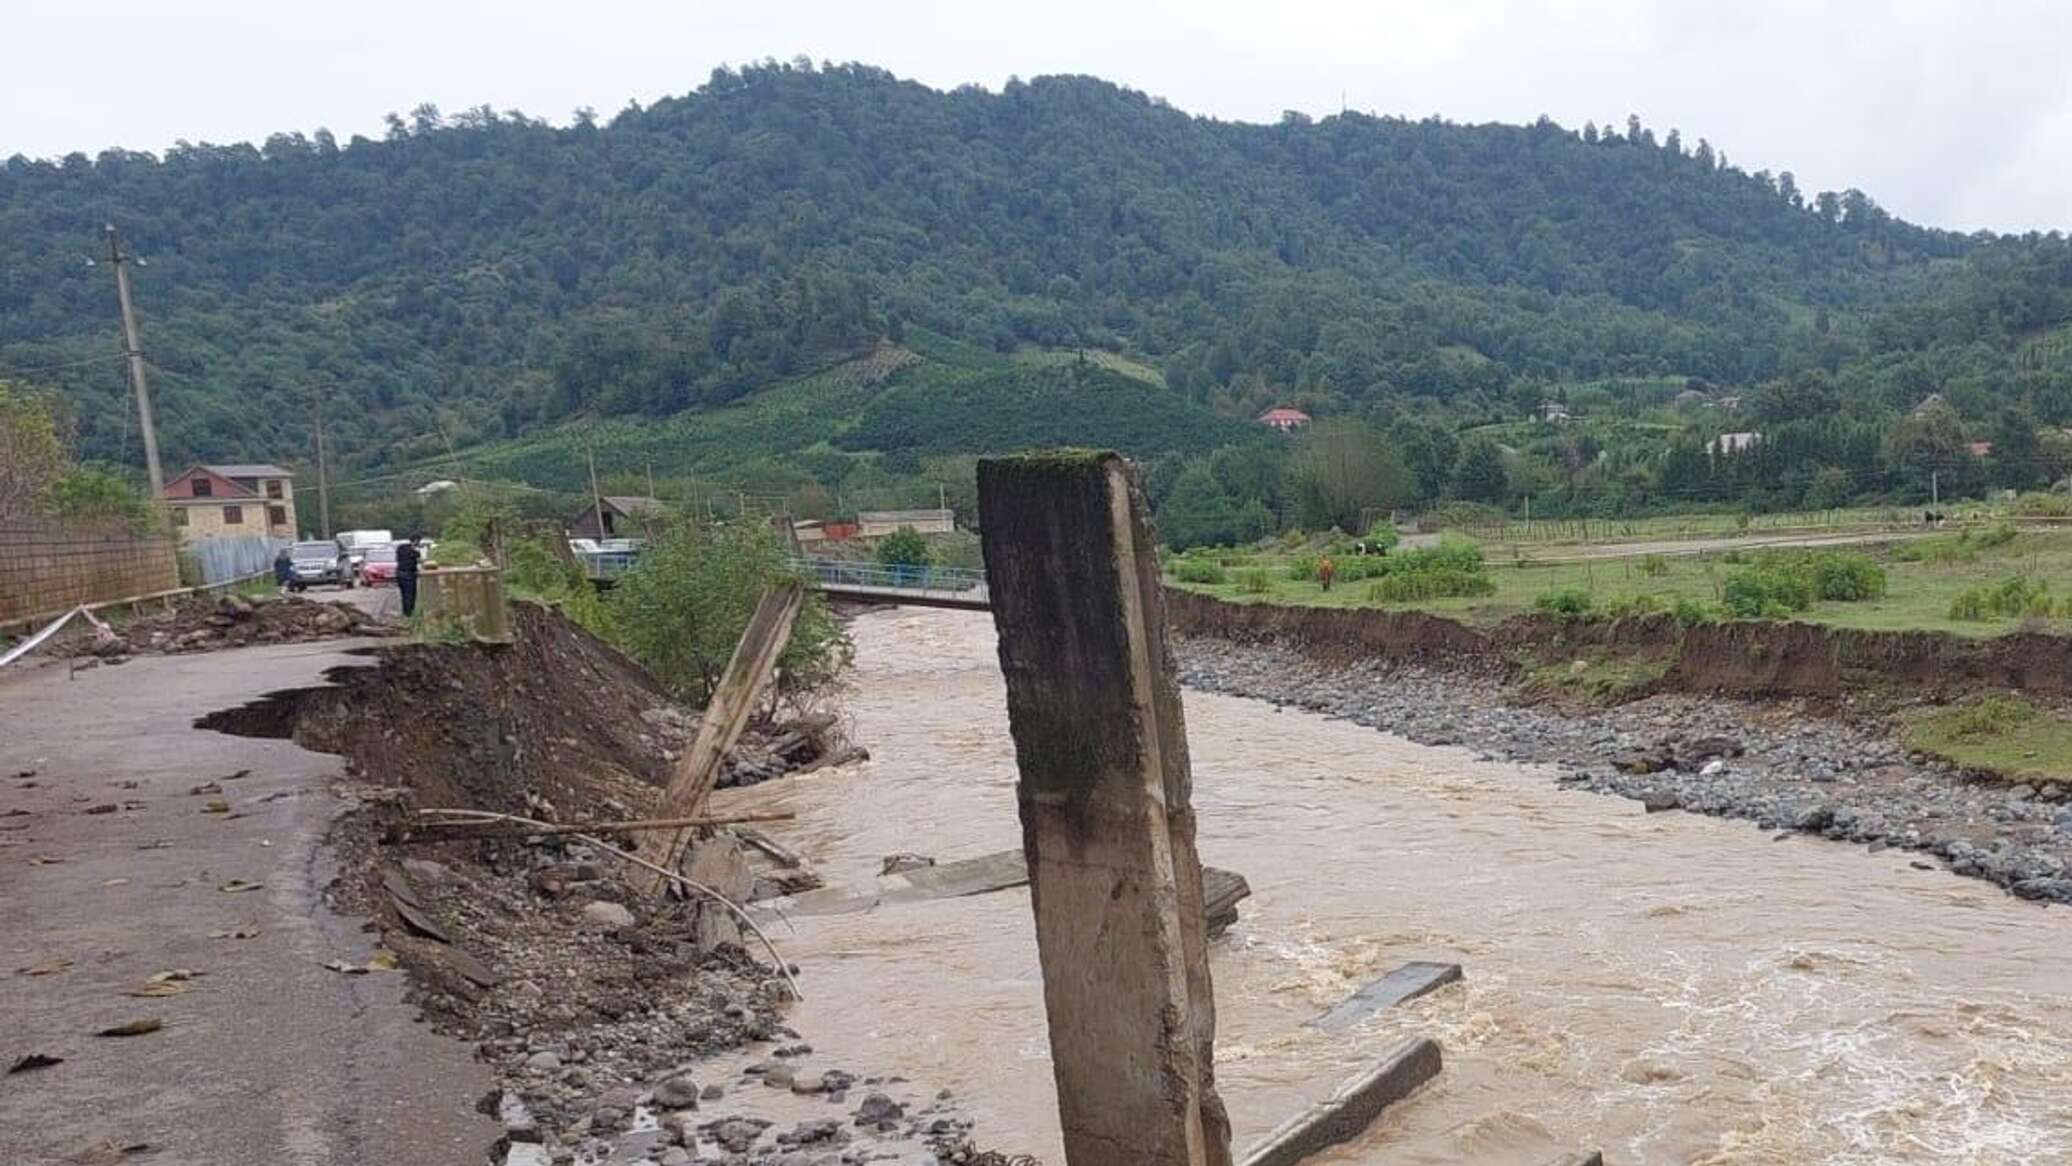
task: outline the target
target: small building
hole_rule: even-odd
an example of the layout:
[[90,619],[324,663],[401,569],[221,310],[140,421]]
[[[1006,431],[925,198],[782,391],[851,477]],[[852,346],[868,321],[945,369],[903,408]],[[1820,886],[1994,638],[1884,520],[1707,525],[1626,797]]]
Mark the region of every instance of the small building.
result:
[[921,534],[946,534],[954,532],[954,511],[950,509],[917,509],[888,511],[860,511],[857,516],[856,536],[863,538],[878,538],[890,535],[907,526]]
[[1699,390],[1688,388],[1677,393],[1671,400],[1672,405],[1678,408],[1705,405],[1709,399],[1705,393]]
[[1994,448],[1993,443],[1989,441],[1972,441],[1967,446],[1972,457],[1982,459],[1992,456]]
[[1736,432],[1721,434],[1709,447],[1714,455],[1724,455],[1742,452],[1751,448],[1761,442],[1762,434],[1755,432]]
[[1564,404],[1553,401],[1543,402],[1541,409],[1542,420],[1551,423],[1564,423],[1572,419],[1572,414]]
[[292,472],[270,463],[197,465],[165,483],[158,500],[169,508],[175,528],[182,539],[256,535],[277,539],[296,539],[298,532]]
[[1303,411],[1289,407],[1276,407],[1267,410],[1256,418],[1257,423],[1285,433],[1293,432],[1308,426],[1313,419]]
[[604,496],[595,503],[585,506],[567,522],[569,538],[605,539],[649,537],[667,523],[668,509],[659,499],[642,496]]
[[428,497],[457,489],[459,484],[453,480],[442,479],[431,481],[417,488],[414,492],[418,497]]

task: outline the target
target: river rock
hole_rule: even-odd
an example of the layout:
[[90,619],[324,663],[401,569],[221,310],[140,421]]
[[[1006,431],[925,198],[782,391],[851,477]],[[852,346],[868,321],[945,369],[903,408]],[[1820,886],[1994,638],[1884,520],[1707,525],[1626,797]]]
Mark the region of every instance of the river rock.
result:
[[664,1109],[677,1110],[696,1108],[700,1094],[698,1084],[686,1074],[667,1078],[656,1086],[653,1096],[655,1105]]
[[635,915],[623,905],[605,900],[595,900],[585,905],[580,912],[587,923],[610,930],[620,930],[635,926]]

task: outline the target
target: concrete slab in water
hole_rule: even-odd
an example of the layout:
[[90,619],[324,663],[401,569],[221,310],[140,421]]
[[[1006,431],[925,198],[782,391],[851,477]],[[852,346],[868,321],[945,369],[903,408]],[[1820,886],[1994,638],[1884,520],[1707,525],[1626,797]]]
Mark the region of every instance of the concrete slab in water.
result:
[[1402,1099],[1442,1070],[1441,1046],[1427,1038],[1415,1038],[1397,1047],[1375,1068],[1345,1082],[1329,1099],[1318,1103],[1278,1127],[1244,1157],[1242,1166],[1290,1166],[1329,1147],[1357,1138],[1390,1105]]
[[1423,995],[1462,978],[1462,970],[1459,964],[1425,961],[1412,961],[1390,972],[1382,978],[1368,985],[1328,1012],[1308,1023],[1312,1026],[1331,1032],[1341,1031],[1377,1012]]

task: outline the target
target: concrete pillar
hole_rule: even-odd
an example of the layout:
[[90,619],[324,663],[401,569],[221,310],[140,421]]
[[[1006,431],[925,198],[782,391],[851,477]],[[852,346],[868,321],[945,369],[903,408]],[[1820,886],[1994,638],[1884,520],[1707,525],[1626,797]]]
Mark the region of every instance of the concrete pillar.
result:
[[985,558],[1020,776],[1017,793],[1030,876],[1064,1146],[1069,1166],[1229,1166],[1229,1125],[1213,1079],[1214,1016],[1184,721],[1166,641],[1162,587],[1144,498],[1127,464],[1114,453],[1065,451],[981,462],[978,475]]

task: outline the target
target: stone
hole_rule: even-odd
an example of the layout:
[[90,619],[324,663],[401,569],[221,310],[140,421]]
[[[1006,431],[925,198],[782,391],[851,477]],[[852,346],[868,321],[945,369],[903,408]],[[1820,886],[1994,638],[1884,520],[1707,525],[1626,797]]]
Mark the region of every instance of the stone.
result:
[[718,1123],[710,1131],[713,1138],[730,1153],[739,1154],[746,1153],[760,1137],[766,1126],[758,1121],[739,1119],[729,1119]]
[[664,1080],[655,1087],[653,1094],[654,1104],[661,1108],[675,1110],[696,1108],[700,1093],[698,1085],[690,1076],[679,1075]]
[[1727,766],[1724,761],[1715,759],[1706,763],[1700,770],[1700,776],[1713,777],[1726,772]]
[[509,1146],[502,1161],[502,1166],[553,1166],[553,1157],[540,1143],[522,1142],[513,1142]]
[[635,915],[623,905],[605,900],[595,900],[585,905],[580,912],[587,923],[610,930],[619,930],[635,926]]
[[525,1063],[527,1069],[534,1072],[547,1073],[558,1071],[562,1066],[561,1058],[551,1051],[544,1050],[535,1053],[528,1057]]
[[1674,792],[1657,790],[1645,793],[1640,799],[1644,810],[1648,813],[1664,812],[1679,809],[1682,805],[1682,799]]
[[855,1111],[855,1124],[862,1126],[874,1126],[899,1120],[905,1115],[904,1107],[882,1092],[874,1092],[867,1095]]

